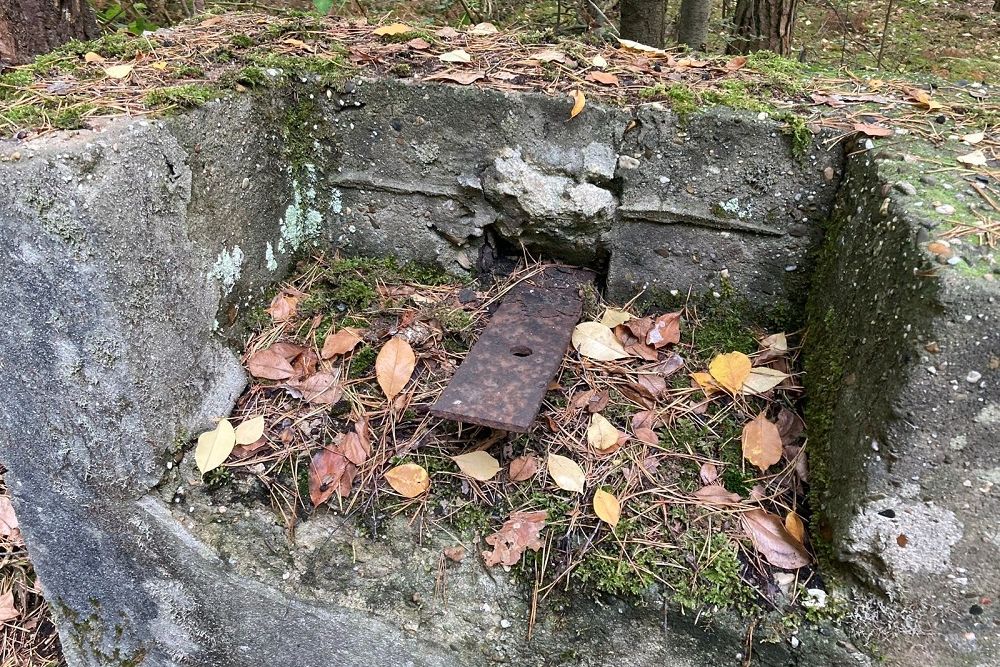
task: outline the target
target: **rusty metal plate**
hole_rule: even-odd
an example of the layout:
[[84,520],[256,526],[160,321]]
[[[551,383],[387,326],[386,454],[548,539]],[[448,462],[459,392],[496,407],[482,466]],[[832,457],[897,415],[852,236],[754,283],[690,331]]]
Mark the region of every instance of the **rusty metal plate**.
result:
[[440,397],[431,409],[431,414],[443,418],[515,432],[527,432],[539,410],[549,382],[558,370],[570,341],[572,330],[582,314],[581,286],[593,281],[595,275],[588,270],[549,266],[542,272],[522,282],[510,291]]

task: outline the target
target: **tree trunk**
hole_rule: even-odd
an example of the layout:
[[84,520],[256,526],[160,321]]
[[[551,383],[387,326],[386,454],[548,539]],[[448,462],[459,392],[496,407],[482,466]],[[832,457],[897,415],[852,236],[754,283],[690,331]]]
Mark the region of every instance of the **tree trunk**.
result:
[[664,46],[667,0],[622,0],[620,4],[620,33],[622,38],[659,48]]
[[1000,0],[995,0],[993,7],[993,11],[998,12],[1000,12]]
[[85,0],[0,0],[0,63],[7,64],[24,63],[35,55],[47,52],[71,39],[92,39],[99,36],[93,12]]
[[684,44],[696,50],[704,50],[707,40],[708,26],[712,5],[712,0],[682,0],[679,13],[677,39],[679,43]]
[[737,0],[734,17],[735,33],[726,52],[733,53],[748,53],[760,50],[770,50],[787,57],[791,51],[791,42],[792,32],[798,0]]

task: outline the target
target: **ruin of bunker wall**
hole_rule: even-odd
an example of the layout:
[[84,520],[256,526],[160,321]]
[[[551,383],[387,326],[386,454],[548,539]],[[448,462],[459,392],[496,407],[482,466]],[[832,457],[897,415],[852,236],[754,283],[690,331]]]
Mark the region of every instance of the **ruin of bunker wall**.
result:
[[[10,344],[0,352],[5,369],[36,360],[13,384],[3,415],[3,463],[25,533],[72,664],[128,664],[144,657],[152,664],[288,664],[288,646],[297,646],[296,664],[374,664],[399,660],[391,646],[408,646],[412,664],[469,664],[470,646],[447,646],[447,639],[417,640],[375,591],[368,599],[306,596],[283,580],[275,563],[263,579],[212,545],[265,539],[267,521],[256,515],[240,535],[180,521],[162,498],[167,452],[227,412],[246,382],[242,368],[223,340],[302,255],[320,248],[435,263],[459,275],[475,270],[488,240],[512,243],[605,270],[610,295],[626,299],[642,288],[712,294],[727,280],[759,313],[773,312],[805,294],[812,264],[820,258],[809,318],[832,336],[852,327],[860,309],[875,307],[870,326],[841,343],[850,356],[826,367],[824,342],[812,337],[810,391],[832,397],[810,408],[816,424],[832,423],[875,406],[864,428],[820,432],[813,466],[830,474],[814,480],[824,514],[831,516],[834,551],[875,584],[892,584],[870,574],[890,561],[912,589],[926,573],[892,552],[870,520],[887,498],[923,519],[935,517],[944,488],[886,493],[885,474],[871,460],[871,432],[885,433],[883,444],[908,453],[912,439],[897,428],[899,399],[919,390],[915,331],[933,328],[965,285],[955,276],[916,282],[918,226],[897,196],[884,206],[884,175],[855,156],[834,209],[844,154],[815,145],[799,158],[778,123],[717,109],[683,121],[651,105],[633,113],[594,105],[569,123],[565,100],[454,87],[362,81],[337,91],[317,87],[231,99],[167,121],[123,121],[98,134],[85,133],[25,148],[21,162],[0,164],[2,245],[8,258],[0,288],[11,309]],[[618,651],[638,664],[697,664],[714,650],[727,655],[740,647],[739,633],[708,639],[687,631],[653,642],[648,618],[615,639]],[[971,536],[955,536],[956,552],[977,576],[989,577],[989,563],[971,564],[984,523]],[[868,366],[893,369],[890,380],[861,393],[856,378]],[[865,298],[844,275],[861,276],[874,305],[851,301]],[[976,465],[996,465],[991,453],[980,447]],[[875,344],[901,351],[889,365]],[[958,506],[948,508],[962,525],[975,525]],[[477,636],[476,622],[465,620],[465,638]],[[825,242],[822,237],[829,210],[836,211]],[[600,637],[580,651],[599,652]],[[839,248],[853,249],[838,266]],[[473,579],[469,591],[490,589]],[[928,457],[917,450],[908,466]],[[567,639],[554,631],[553,647]]]

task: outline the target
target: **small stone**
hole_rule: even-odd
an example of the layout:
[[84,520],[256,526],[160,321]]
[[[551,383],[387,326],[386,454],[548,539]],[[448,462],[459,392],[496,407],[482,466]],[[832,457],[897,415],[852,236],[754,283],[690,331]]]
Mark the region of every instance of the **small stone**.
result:
[[638,168],[640,164],[639,160],[633,157],[626,155],[620,155],[618,158],[618,166],[620,169],[629,170]]
[[979,382],[982,378],[982,374],[980,372],[973,370],[968,373],[966,377],[966,382],[971,384],[975,384]]
[[792,272],[796,271],[798,267],[794,264],[790,264],[792,265],[786,265],[785,267],[785,271],[788,272]]
[[792,635],[789,640],[790,645],[794,648],[798,648],[800,644],[800,642],[796,635]]
[[958,264],[962,261],[962,258],[957,256],[953,256],[947,259],[947,264],[953,266],[957,265]]
[[917,193],[915,186],[908,182],[904,181],[898,181],[894,186],[896,190],[910,196],[915,196]]
[[833,168],[828,166],[823,171],[824,180],[829,183],[833,181],[835,173]]
[[954,206],[947,204],[943,204],[935,207],[936,212],[942,215],[952,215],[956,212]]
[[245,190],[249,188],[250,184],[250,179],[246,176],[241,183],[241,187]]
[[923,175],[919,179],[921,183],[926,185],[933,186],[937,185],[938,182],[937,179],[932,176],[927,175]]
[[500,622],[501,627],[506,629],[511,627],[511,623],[512,622],[507,619],[502,619]]

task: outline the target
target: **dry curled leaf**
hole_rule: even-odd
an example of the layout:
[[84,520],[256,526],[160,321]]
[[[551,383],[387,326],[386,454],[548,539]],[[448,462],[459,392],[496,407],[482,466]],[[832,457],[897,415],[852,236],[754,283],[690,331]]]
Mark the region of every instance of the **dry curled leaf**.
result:
[[295,374],[295,370],[287,358],[274,349],[279,344],[275,344],[268,348],[260,350],[249,357],[246,362],[248,370],[254,377],[273,380],[281,380],[290,378]]
[[437,56],[442,61],[452,63],[467,63],[471,62],[471,55],[462,49],[456,49]]
[[407,463],[395,467],[385,473],[385,478],[396,492],[407,498],[415,498],[428,490],[430,483],[428,474],[424,468],[417,464]]
[[603,85],[614,86],[620,85],[618,77],[611,73],[600,71],[592,71],[587,74],[586,79]]
[[748,56],[736,56],[728,61],[724,66],[727,71],[733,72],[738,70],[744,67],[748,60]]
[[719,484],[709,484],[695,491],[693,495],[697,500],[703,504],[718,505],[726,505],[739,504],[742,498],[737,494],[729,491]]
[[440,72],[423,78],[427,81],[440,80],[451,81],[463,85],[469,85],[478,80],[485,78],[485,73],[478,71],[471,71],[467,70],[455,71],[450,71]]
[[235,431],[228,420],[222,418],[215,429],[202,433],[199,437],[195,452],[195,463],[203,475],[208,472],[218,467],[228,458],[236,444]]
[[557,486],[562,489],[573,492],[582,493],[584,489],[585,475],[581,467],[574,461],[564,456],[553,454],[549,454],[547,463],[547,467],[550,475]]
[[527,455],[514,458],[509,465],[509,477],[511,481],[518,482],[527,480],[531,478],[537,473],[538,467],[538,458],[532,455]]
[[248,445],[256,442],[262,437],[265,429],[265,421],[263,415],[258,415],[245,420],[236,427],[235,432],[235,445]]
[[768,562],[777,567],[787,569],[795,569],[808,565],[812,560],[801,543],[788,533],[779,517],[763,510],[751,510],[741,514],[744,529],[751,538],[756,549]]
[[339,444],[339,449],[348,461],[357,466],[361,466],[367,461],[370,451],[357,432],[349,432],[344,435]]
[[574,103],[570,113],[570,119],[575,118],[583,109],[586,103],[586,98],[583,92],[579,90],[575,90],[572,94],[574,99]]
[[593,507],[596,515],[603,521],[613,527],[617,526],[619,522],[621,514],[621,506],[619,501],[616,496],[599,488],[595,493],[593,500]]
[[329,359],[336,356],[346,354],[354,349],[358,344],[362,342],[363,329],[346,327],[334,334],[328,334],[324,342],[321,353],[322,359]]
[[622,345],[612,332],[610,328],[598,322],[582,322],[575,327],[572,334],[572,343],[574,348],[583,356],[600,361],[611,361],[626,358],[630,356],[625,350]]
[[313,456],[310,463],[309,476],[309,486],[310,498],[315,508],[325,502],[340,489],[342,480],[347,470],[348,461],[342,453],[328,448],[324,448]]
[[752,362],[746,355],[740,352],[731,352],[717,356],[710,362],[709,373],[719,386],[734,394],[739,392],[750,373],[752,368]]
[[12,502],[7,495],[0,495],[0,537],[7,539],[16,546],[23,544],[18,520],[14,512]]
[[466,549],[460,545],[443,548],[443,555],[453,562],[458,563],[462,561],[466,555]]
[[646,343],[653,346],[655,349],[659,349],[669,344],[677,344],[680,340],[680,312],[662,314],[654,322],[646,336]]
[[12,591],[8,591],[0,594],[0,624],[17,618],[20,616],[20,611],[16,608]]
[[766,418],[766,414],[762,412],[753,420],[745,425],[742,432],[742,446],[743,456],[752,464],[760,468],[763,473],[766,469],[780,460],[783,452],[781,437],[777,426]]
[[893,129],[871,124],[861,123],[855,123],[853,127],[855,131],[856,131],[870,137],[884,137],[891,136],[895,133]]
[[786,515],[784,525],[787,532],[799,542],[804,544],[805,540],[805,527],[804,523],[797,513],[792,511]]
[[587,430],[587,438],[588,444],[596,450],[602,452],[617,444],[619,436],[619,432],[606,418],[599,414],[593,413],[590,424]]
[[289,381],[288,387],[296,390],[304,401],[318,405],[332,405],[338,402],[343,394],[343,389],[339,382],[339,372],[336,374],[324,372],[319,372],[301,380]]
[[786,379],[790,377],[790,375],[768,367],[755,367],[751,371],[740,390],[742,394],[754,395],[761,394],[774,388]]
[[377,381],[385,394],[391,401],[403,388],[409,381],[415,368],[416,358],[412,348],[406,341],[398,337],[394,337],[385,344],[377,356],[375,364]]
[[497,532],[485,538],[486,543],[493,547],[493,552],[486,551],[482,552],[485,564],[490,567],[497,565],[512,566],[519,561],[525,549],[536,551],[542,547],[543,543],[540,539],[540,531],[544,528],[547,517],[547,511],[542,510],[533,512],[514,512]]
[[493,478],[500,470],[500,463],[491,455],[485,451],[476,451],[451,457],[465,475],[479,481],[487,481]]
[[286,321],[291,318],[296,314],[301,295],[284,290],[275,295],[266,311],[270,314],[273,320],[277,322],[281,322]]
[[707,462],[702,464],[699,475],[703,484],[708,485],[713,484],[718,479],[719,473],[717,468],[713,463]]

